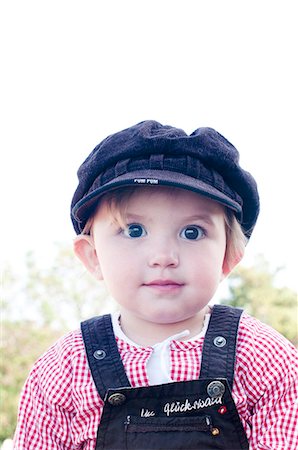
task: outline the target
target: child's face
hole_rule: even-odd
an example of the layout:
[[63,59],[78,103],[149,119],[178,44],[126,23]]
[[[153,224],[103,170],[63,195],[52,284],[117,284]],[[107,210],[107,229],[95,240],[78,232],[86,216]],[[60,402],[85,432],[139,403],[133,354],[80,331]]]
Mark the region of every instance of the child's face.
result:
[[129,198],[127,206],[127,224],[124,230],[117,224],[104,203],[95,216],[92,237],[78,238],[86,241],[87,250],[77,252],[83,260],[82,253],[88,254],[88,262],[84,261],[89,270],[98,273],[105,282],[110,293],[119,305],[122,317],[161,324],[183,322],[197,315],[208,303],[214,294],[223,275],[223,267],[226,244],[224,209],[221,205],[192,192],[178,189],[157,188],[140,188]]

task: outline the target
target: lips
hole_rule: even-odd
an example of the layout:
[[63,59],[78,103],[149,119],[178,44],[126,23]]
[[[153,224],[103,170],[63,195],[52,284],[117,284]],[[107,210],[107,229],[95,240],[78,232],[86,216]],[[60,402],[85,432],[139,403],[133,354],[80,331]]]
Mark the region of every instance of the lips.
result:
[[160,279],[157,279],[144,284],[144,286],[155,289],[163,291],[168,291],[178,289],[180,288],[185,284],[172,280],[165,279],[167,280]]
[[154,286],[156,285],[161,286],[172,285],[176,285],[180,286],[183,284],[172,280],[154,280],[148,283],[145,283],[146,286]]

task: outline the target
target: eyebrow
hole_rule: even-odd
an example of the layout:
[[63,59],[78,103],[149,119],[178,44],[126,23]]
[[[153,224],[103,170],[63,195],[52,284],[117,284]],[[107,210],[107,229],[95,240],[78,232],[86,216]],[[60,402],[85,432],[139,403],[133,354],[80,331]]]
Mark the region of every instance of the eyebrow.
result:
[[196,221],[202,221],[209,224],[214,225],[213,214],[197,214],[199,215],[194,215],[185,217],[184,220],[187,221],[191,221],[189,222]]
[[139,215],[134,213],[127,212],[125,215],[125,218],[128,220],[133,220],[140,221],[146,219],[147,217],[143,215]]
[[[190,223],[194,221],[201,221],[211,225],[214,225],[213,214],[211,213],[207,213],[205,214],[197,214],[189,216],[181,217],[180,219],[181,221]],[[127,212],[126,217],[127,220],[138,221],[146,220],[148,218],[145,216]]]

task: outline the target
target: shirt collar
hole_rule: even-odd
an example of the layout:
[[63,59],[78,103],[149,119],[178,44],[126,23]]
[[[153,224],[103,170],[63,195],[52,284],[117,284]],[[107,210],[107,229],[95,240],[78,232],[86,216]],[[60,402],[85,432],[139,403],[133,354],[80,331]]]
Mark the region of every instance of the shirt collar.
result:
[[[189,334],[189,330],[184,330],[179,333],[173,335],[161,342],[150,347],[154,349],[156,346],[162,346],[166,343],[173,343],[175,348],[183,350],[197,345],[199,340],[200,340],[205,336],[209,323],[210,318],[210,314],[206,314],[204,320],[203,326],[201,331],[195,336],[188,340],[180,341],[181,338],[186,336]],[[117,311],[111,314],[113,330],[116,337],[131,346],[137,348],[145,348],[131,340],[126,336],[121,328],[119,321],[120,316],[120,312]]]

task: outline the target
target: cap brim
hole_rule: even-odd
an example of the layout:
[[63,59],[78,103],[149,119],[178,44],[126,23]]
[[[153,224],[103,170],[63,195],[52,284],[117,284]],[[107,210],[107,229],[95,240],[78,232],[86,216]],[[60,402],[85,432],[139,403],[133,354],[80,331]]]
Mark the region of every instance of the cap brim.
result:
[[241,204],[229,197],[227,195],[199,179],[194,178],[178,172],[160,170],[139,170],[135,172],[128,172],[95,189],[80,200],[73,208],[72,214],[75,219],[84,226],[84,222],[89,218],[90,212],[95,206],[101,196],[110,191],[127,186],[171,186],[176,187],[192,191],[207,197],[218,202],[234,211],[238,219],[241,220],[242,210]]

